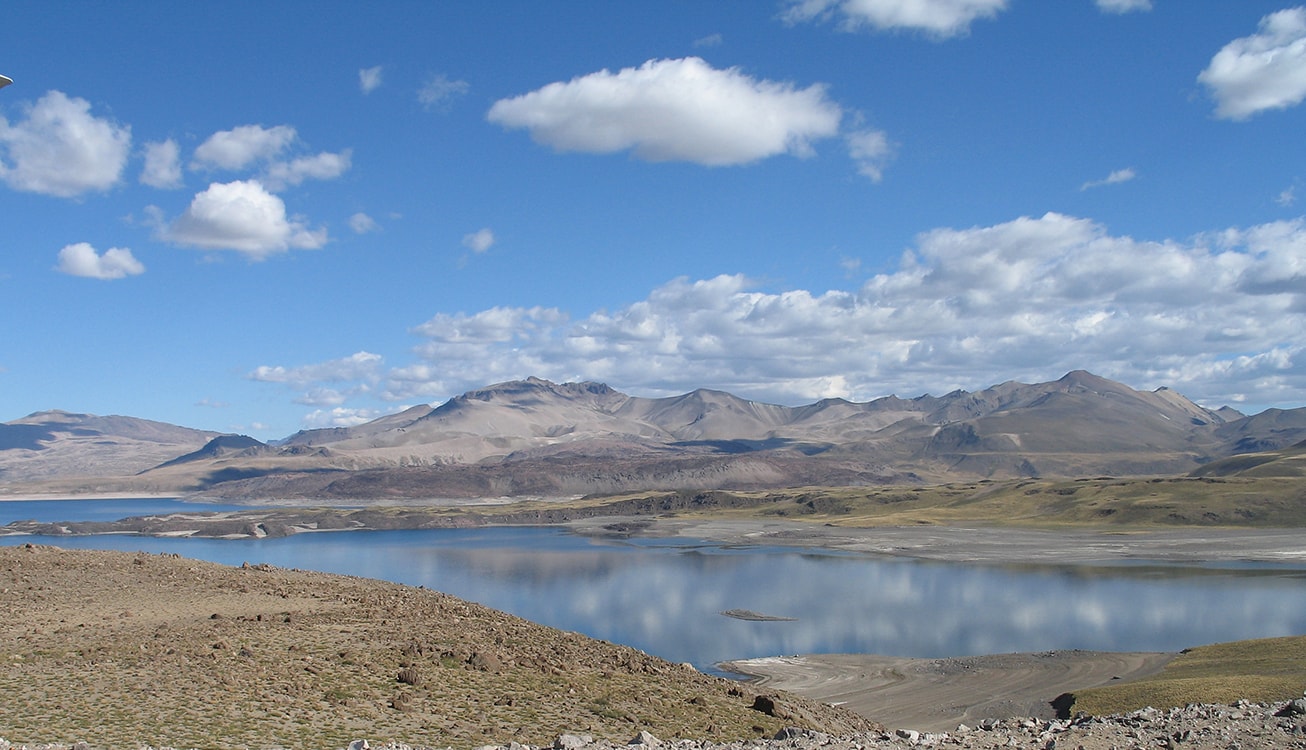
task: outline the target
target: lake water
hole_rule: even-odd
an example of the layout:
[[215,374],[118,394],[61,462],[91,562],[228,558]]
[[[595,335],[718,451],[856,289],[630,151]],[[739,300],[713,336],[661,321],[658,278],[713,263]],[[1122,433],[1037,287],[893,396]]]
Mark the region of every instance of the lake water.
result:
[[[64,537],[0,537],[0,544],[45,543],[66,547],[174,553],[226,564],[260,563],[377,578],[439,590],[548,625],[627,645],[705,670],[722,661],[780,654],[853,652],[929,658],[1020,651],[1068,650],[1169,651],[1212,642],[1306,633],[1306,565],[1205,566],[1139,563],[1107,566],[979,566],[758,546],[729,547],[690,540],[589,539],[552,526],[507,528],[316,533],[273,539],[210,540],[122,536]],[[80,501],[0,502],[0,525],[19,519],[84,520],[221,507],[163,501]],[[746,609],[792,621],[744,621],[719,614],[730,609]]]

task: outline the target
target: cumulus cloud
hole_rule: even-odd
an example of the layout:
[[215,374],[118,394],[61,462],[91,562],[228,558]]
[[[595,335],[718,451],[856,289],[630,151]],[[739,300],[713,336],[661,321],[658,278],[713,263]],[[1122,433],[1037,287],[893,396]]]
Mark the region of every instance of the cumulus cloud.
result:
[[462,244],[469,249],[478,254],[486,252],[494,244],[496,239],[492,231],[488,228],[483,228],[474,233],[468,234],[463,237]]
[[286,384],[301,387],[315,383],[332,383],[374,380],[384,359],[380,355],[364,351],[359,351],[347,357],[311,365],[295,367],[273,366],[260,366],[250,373],[248,377],[256,381]]
[[1210,233],[1183,241],[1142,241],[1112,234],[1094,221],[1055,214],[984,227],[936,230],[922,234],[893,272],[879,274],[853,290],[767,292],[746,277],[731,275],[699,280],[677,279],[622,308],[575,319],[560,309],[497,307],[475,313],[440,314],[412,330],[425,341],[415,349],[419,361],[387,371],[381,394],[392,400],[444,397],[494,381],[534,375],[560,380],[595,379],[644,394],[670,394],[708,385],[779,403],[801,403],[832,395],[855,399],[979,388],[1011,378],[1050,379],[1083,367],[1140,387],[1167,385],[1210,403],[1298,403],[1306,394],[1306,347],[1292,333],[1306,327],[1306,219]]
[[850,289],[769,291],[741,274],[670,281],[624,307],[577,316],[553,307],[496,307],[473,313],[439,313],[410,331],[420,339],[413,361],[382,371],[378,357],[350,381],[348,362],[269,370],[257,379],[291,383],[306,391],[325,385],[340,393],[363,393],[392,402],[442,399],[484,384],[534,375],[555,380],[595,379],[639,395],[667,395],[707,386],[774,403],[798,404],[834,396],[863,401],[892,393],[905,396],[984,387],[1013,378],[1036,383],[1082,367],[1144,389],[1165,385],[1209,404],[1297,404],[1306,399],[1306,344],[1297,332],[1306,330],[1306,218],[1213,232],[1182,240],[1150,241],[1112,234],[1096,221],[1051,213],[988,226],[937,229],[921,234],[895,267]]
[[361,409],[337,407],[330,409],[317,409],[305,416],[302,421],[303,426],[308,429],[357,426],[384,416],[385,412],[369,409]]
[[1104,12],[1110,13],[1121,14],[1137,11],[1148,11],[1152,10],[1152,5],[1151,0],[1096,0],[1097,7]]
[[358,73],[360,89],[363,94],[368,94],[381,86],[382,82],[382,66],[374,66],[369,68],[360,69]]
[[1105,178],[1098,180],[1086,182],[1080,187],[1081,191],[1097,187],[1122,183],[1131,181],[1137,177],[1136,169],[1131,168],[1126,168],[1113,171]]
[[466,94],[471,86],[465,81],[453,80],[442,74],[434,74],[429,77],[418,92],[418,100],[425,109],[447,110],[452,100],[457,97]]
[[268,160],[280,154],[297,139],[297,131],[287,124],[265,129],[262,125],[246,125],[213,134],[195,150],[191,166],[196,169],[211,169],[240,170],[258,162]]
[[157,188],[168,189],[180,187],[183,181],[180,160],[180,148],[175,140],[169,139],[162,142],[154,142],[146,143],[144,149],[145,164],[140,179],[141,183]]
[[337,178],[351,167],[352,150],[346,149],[338,153],[324,152],[310,156],[298,156],[288,160],[280,158],[287,151],[299,144],[298,132],[288,124],[267,128],[260,125],[247,125],[215,133],[196,149],[190,165],[192,169],[221,169],[230,171],[245,170],[261,163],[264,168],[259,180],[268,190],[279,191],[300,184],[306,179],[328,180]]
[[314,156],[302,157],[286,162],[275,162],[269,165],[264,176],[264,182],[269,189],[278,191],[290,186],[298,185],[306,179],[328,180],[337,178],[350,168],[352,153],[350,148],[338,153],[323,152]]
[[58,255],[57,271],[74,276],[106,280],[120,279],[130,275],[139,275],[145,272],[145,266],[134,257],[128,248],[111,248],[100,255],[88,242],[68,245],[61,249]]
[[505,128],[526,128],[535,141],[561,151],[612,153],[629,150],[638,158],[650,161],[686,161],[711,166],[739,165],[782,154],[810,156],[813,141],[837,135],[843,110],[826,97],[825,87],[819,84],[800,89],[792,84],[752,78],[734,67],[720,71],[696,56],[682,59],[651,60],[636,68],[625,68],[615,73],[605,70],[547,86],[520,96],[498,101],[488,110],[487,119]]
[[163,227],[161,233],[162,238],[178,244],[206,249],[227,249],[239,251],[256,260],[291,249],[317,249],[326,243],[327,235],[324,229],[311,230],[302,220],[287,217],[285,205],[281,198],[269,192],[257,180],[212,184],[204,191],[196,195],[187,210],[171,224]]
[[131,135],[129,127],[91,114],[89,102],[52,89],[34,104],[23,107],[25,119],[12,124],[0,116],[0,179],[12,189],[61,197],[76,197],[87,192],[108,190],[118,182],[130,152]]
[[372,217],[362,212],[358,212],[350,216],[348,222],[351,230],[357,234],[364,234],[372,232],[380,231],[380,226]]
[[869,27],[879,30],[905,30],[918,31],[938,39],[967,35],[974,20],[992,18],[1007,8],[1008,0],[792,0],[783,17],[790,22],[826,20],[836,16],[842,29],[851,31]]
[[1297,105],[1306,99],[1306,6],[1278,11],[1262,18],[1255,34],[1232,41],[1219,51],[1197,79],[1209,88],[1217,104],[1216,116],[1225,119],[1244,120],[1264,110],[1282,109]]

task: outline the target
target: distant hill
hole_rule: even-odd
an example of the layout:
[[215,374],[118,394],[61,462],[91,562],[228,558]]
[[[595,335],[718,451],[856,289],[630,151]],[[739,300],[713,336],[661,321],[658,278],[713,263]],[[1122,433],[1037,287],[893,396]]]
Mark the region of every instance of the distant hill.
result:
[[[226,498],[344,500],[566,496],[658,489],[755,489],[817,485],[855,486],[894,483],[927,483],[985,478],[1175,475],[1242,452],[1278,449],[1306,439],[1306,409],[1274,410],[1247,417],[1231,409],[1207,410],[1169,388],[1143,392],[1081,370],[1044,384],[1006,382],[975,393],[960,390],[941,396],[887,397],[863,403],[834,399],[793,407],[751,401],[705,388],[670,398],[636,398],[599,383],[554,383],[534,377],[466,392],[437,407],[420,406],[354,427],[302,431],[274,444],[131,419],[49,412],[0,425],[0,486],[39,479],[66,489],[91,466],[106,480],[96,486],[191,492]],[[99,452],[97,461],[49,460]]]
[[1192,472],[1190,476],[1199,477],[1289,478],[1306,478],[1306,440],[1285,448],[1261,452],[1240,454],[1217,460],[1202,466]]
[[34,413],[20,419],[0,424],[0,488],[36,481],[53,479],[76,482],[85,479],[127,476],[156,466],[181,454],[196,450],[220,434],[125,416],[101,416],[53,410]]

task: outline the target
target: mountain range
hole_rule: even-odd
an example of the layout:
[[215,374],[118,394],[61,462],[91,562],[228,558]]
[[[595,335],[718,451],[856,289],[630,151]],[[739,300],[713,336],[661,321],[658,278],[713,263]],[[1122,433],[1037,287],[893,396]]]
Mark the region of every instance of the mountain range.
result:
[[0,494],[167,493],[239,500],[353,501],[572,496],[658,489],[750,489],[826,485],[920,484],[983,478],[1174,475],[1240,454],[1281,448],[1306,439],[1306,408],[1266,411],[1249,417],[1230,408],[1208,409],[1167,388],[1142,392],[1081,370],[1048,383],[1006,382],[974,393],[960,390],[941,396],[889,397],[858,403],[835,398],[793,407],[749,401],[720,391],[702,389],[670,398],[636,398],[599,383],[554,383],[534,377],[466,392],[437,407],[422,405],[357,426],[303,431],[272,443],[128,417],[41,412],[0,425]]

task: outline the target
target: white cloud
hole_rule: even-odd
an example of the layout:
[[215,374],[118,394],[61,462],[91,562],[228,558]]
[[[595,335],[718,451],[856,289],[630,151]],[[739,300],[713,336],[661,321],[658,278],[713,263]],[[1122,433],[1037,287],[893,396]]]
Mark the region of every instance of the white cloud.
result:
[[886,134],[882,131],[864,130],[848,134],[846,138],[850,155],[858,167],[858,172],[876,182],[881,182],[885,165],[892,155],[892,147]]
[[376,354],[296,368],[260,368],[254,378],[292,384],[310,394],[323,385],[346,397],[342,407],[363,396],[390,402],[442,399],[489,383],[535,375],[557,381],[595,379],[639,395],[667,395],[710,386],[768,402],[797,404],[835,395],[861,401],[892,393],[905,396],[984,387],[1013,378],[1036,383],[1081,367],[1144,389],[1165,385],[1207,403],[1300,404],[1306,397],[1306,281],[1306,218],[1213,232],[1182,240],[1146,241],[1112,234],[1091,220],[1052,213],[988,226],[923,232],[894,268],[849,289],[767,291],[743,275],[674,280],[623,307],[575,316],[554,307],[496,307],[472,313],[439,313],[410,331],[421,339],[411,362],[383,370]]
[[468,234],[463,237],[462,244],[469,249],[478,254],[486,252],[495,243],[496,239],[492,231],[488,228],[483,228],[474,233]]
[[907,30],[920,31],[939,39],[966,35],[975,20],[992,18],[1007,8],[1008,0],[791,0],[783,18],[791,22],[828,19],[837,16],[843,29],[852,31],[868,26],[879,30]]
[[73,197],[92,191],[105,191],[117,184],[130,152],[130,127],[90,115],[90,102],[53,90],[48,92],[35,103],[24,107],[26,119],[12,124],[0,116],[0,179],[12,189],[61,197]]
[[146,143],[144,149],[145,164],[140,179],[141,183],[157,188],[166,189],[181,187],[183,180],[180,159],[180,148],[175,140],[169,139],[165,141]]
[[364,351],[359,351],[350,356],[317,364],[298,367],[268,366],[260,366],[248,375],[250,379],[263,382],[280,383],[300,387],[316,383],[332,383],[374,380],[384,359],[380,355]]
[[446,110],[454,98],[466,94],[471,87],[466,81],[452,80],[443,74],[435,74],[429,77],[418,93],[418,99],[425,109]]
[[780,154],[810,156],[812,141],[837,135],[842,109],[826,98],[825,87],[817,84],[800,90],[791,84],[751,78],[736,68],[717,70],[698,57],[648,61],[638,68],[626,68],[615,73],[605,70],[563,82],[556,82],[529,93],[494,103],[486,118],[506,128],[527,128],[534,140],[560,151],[612,153],[630,149],[638,158],[650,161],[686,161],[712,166],[745,164]]
[[1086,182],[1080,187],[1081,191],[1097,187],[1122,183],[1131,181],[1137,177],[1136,169],[1131,168],[1126,168],[1113,171],[1105,178],[1098,180]]
[[426,340],[415,351],[420,361],[387,371],[382,395],[390,400],[445,397],[494,381],[537,375],[557,380],[594,379],[639,393],[668,395],[707,385],[780,403],[802,403],[831,395],[863,400],[894,392],[904,395],[982,387],[1009,379],[1052,379],[1072,369],[1086,368],[1140,387],[1170,386],[1216,405],[1249,399],[1263,404],[1306,400],[1306,348],[1294,333],[1306,328],[1306,219],[1217,232],[1183,241],[1143,241],[1112,235],[1093,221],[1054,214],[986,227],[941,229],[922,234],[896,270],[878,275],[854,290],[765,292],[743,275],[672,281],[626,307],[577,319],[556,308],[493,308],[476,313],[440,314],[412,330]]
[[296,130],[287,124],[267,129],[259,125],[247,125],[215,133],[196,149],[191,165],[191,169],[207,169],[244,170],[262,162],[266,166],[259,180],[267,190],[278,191],[301,184],[306,179],[328,180],[337,178],[351,167],[352,150],[348,149],[335,153],[327,152],[285,160],[277,158],[299,142]]
[[1215,55],[1206,69],[1198,76],[1198,80],[1209,88],[1217,103],[1216,116],[1227,119],[1244,120],[1261,111],[1292,107],[1306,99],[1306,7],[1295,7],[1275,12],[1261,19],[1257,33],[1231,41]]
[[694,40],[693,47],[700,48],[715,47],[723,44],[723,36],[719,33],[714,33]]
[[240,170],[260,161],[269,160],[278,155],[297,140],[297,131],[287,124],[265,129],[262,125],[246,125],[213,134],[195,150],[192,165],[194,169],[215,168],[230,170]]
[[327,410],[317,409],[305,416],[302,421],[302,425],[307,429],[356,426],[376,419],[385,416],[385,412],[367,409],[358,409],[338,407]]
[[207,249],[227,249],[239,251],[257,261],[271,254],[292,249],[316,249],[325,244],[327,237],[325,229],[311,230],[300,220],[288,218],[282,199],[270,193],[258,181],[237,181],[228,183],[213,183],[204,191],[196,195],[187,210],[170,225],[163,228],[161,234],[164,239],[183,245]]
[[1296,185],[1291,185],[1280,192],[1275,201],[1278,205],[1286,207],[1293,205],[1296,200]]
[[1148,11],[1152,10],[1152,5],[1151,0],[1096,0],[1098,8],[1104,12],[1110,13],[1121,14],[1137,11]]
[[357,234],[364,234],[372,232],[380,231],[380,226],[372,217],[363,212],[359,212],[352,215],[349,219],[349,227]]
[[360,69],[358,73],[360,89],[363,94],[369,94],[382,85],[382,66],[374,66],[369,68]]
[[134,257],[128,248],[112,248],[99,255],[91,245],[85,242],[68,245],[61,249],[58,255],[57,271],[74,276],[106,280],[120,279],[130,275],[139,275],[145,272],[145,266]]
[[323,152],[313,156],[296,158],[288,162],[276,162],[269,164],[264,177],[265,186],[271,190],[278,191],[290,186],[298,185],[308,178],[321,180],[334,179],[350,169],[352,153],[350,148],[338,153]]
[[347,401],[348,395],[336,389],[323,387],[318,387],[312,389],[295,399],[295,403],[312,406],[339,406]]

